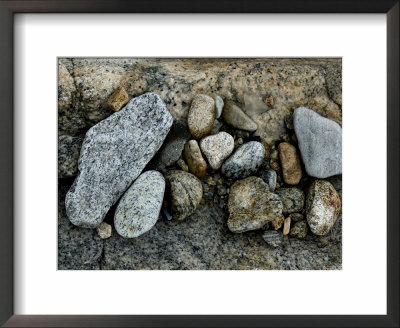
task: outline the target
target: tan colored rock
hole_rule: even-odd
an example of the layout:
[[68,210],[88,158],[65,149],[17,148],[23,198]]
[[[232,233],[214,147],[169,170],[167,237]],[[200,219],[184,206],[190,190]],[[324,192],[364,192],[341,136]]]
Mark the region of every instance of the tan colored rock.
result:
[[265,97],[264,101],[267,106],[269,107],[273,107],[274,105],[274,99],[272,95]]
[[177,161],[177,163],[178,167],[182,170],[186,172],[189,172],[189,170],[188,166],[185,161],[181,158]]
[[235,128],[248,131],[255,131],[258,127],[256,123],[240,108],[232,101],[228,100],[225,105],[222,114],[222,116],[226,123],[230,125]]
[[197,141],[195,140],[191,140],[185,144],[184,151],[184,156],[186,161],[188,165],[189,171],[197,177],[201,179],[203,179],[206,175],[207,168],[207,164],[204,159],[202,155]]
[[288,235],[290,231],[291,220],[290,216],[284,219],[283,228],[283,235]]
[[191,105],[188,115],[188,124],[189,130],[194,138],[197,139],[203,138],[209,134],[213,126],[215,118],[215,103],[214,99],[206,95],[202,94],[197,94],[194,98]]
[[304,239],[307,236],[308,228],[306,221],[298,221],[300,222],[296,222],[290,230],[290,236],[300,239]]
[[261,141],[261,142],[265,149],[265,157],[268,159],[270,155],[270,147],[268,143],[266,141],[262,140]]
[[296,148],[292,145],[286,142],[279,143],[279,151],[282,169],[283,178],[286,184],[292,185],[296,185],[300,182],[302,175],[301,165],[299,157]]
[[107,239],[107,238],[111,237],[112,232],[112,228],[111,225],[105,222],[102,222],[96,229],[97,233],[99,237],[99,238],[103,239]]
[[279,230],[282,226],[284,222],[285,218],[283,215],[279,215],[281,216],[276,217],[271,223],[273,227],[275,230]]
[[116,112],[120,110],[127,103],[129,99],[129,97],[126,91],[123,87],[118,87],[114,92],[109,98],[108,100],[108,104],[111,109]]

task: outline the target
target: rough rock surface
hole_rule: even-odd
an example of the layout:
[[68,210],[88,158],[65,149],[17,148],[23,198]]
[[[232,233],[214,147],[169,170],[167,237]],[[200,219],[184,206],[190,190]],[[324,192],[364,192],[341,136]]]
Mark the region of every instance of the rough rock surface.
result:
[[234,141],[233,137],[229,134],[225,132],[219,132],[218,134],[210,136],[203,138],[200,142],[200,146],[202,151],[207,158],[208,161],[213,169],[216,170],[220,168],[223,162],[232,152],[234,148]]
[[256,173],[261,166],[265,160],[265,149],[263,145],[259,142],[251,141],[240,146],[224,163],[221,168],[221,172],[226,176],[230,178],[237,179],[244,178]]
[[172,124],[172,117],[161,98],[153,93],[147,93],[130,101],[123,109],[91,128],[86,134],[82,147],[78,165],[79,173],[66,198],[66,204],[67,214],[72,223],[78,226],[95,228],[102,222],[109,209],[122,195],[161,146]]
[[233,102],[230,100],[226,102],[223,111],[222,116],[225,122],[231,126],[235,128],[247,131],[255,131],[258,127],[256,123]]
[[293,120],[297,139],[302,158],[308,175],[318,178],[325,178],[342,173],[342,129],[339,124],[323,117],[314,111],[304,107],[299,107],[294,112]]
[[300,181],[302,176],[302,172],[300,160],[297,154],[296,148],[292,145],[286,142],[279,143],[279,152],[282,170],[283,178],[286,184],[293,185],[297,185]]
[[207,164],[204,159],[201,152],[197,141],[195,140],[191,140],[185,144],[184,151],[184,156],[188,166],[190,172],[200,179],[202,179],[206,176],[207,168]]
[[266,230],[263,234],[262,236],[265,242],[269,245],[273,247],[277,247],[281,245],[283,241],[283,237],[282,233],[277,231],[271,230]]
[[129,100],[129,97],[126,91],[123,87],[118,87],[108,100],[108,104],[111,109],[116,112],[120,110]]
[[75,137],[64,135],[58,137],[58,177],[61,178],[73,177],[77,175],[78,171],[78,161],[83,140],[82,138]]
[[[305,238],[307,236],[308,228],[306,221],[299,221],[294,224],[290,230],[290,235],[293,237],[301,239]],[[288,217],[291,218],[291,217],[292,216]]]
[[188,115],[188,125],[190,132],[195,139],[199,139],[204,137],[209,134],[213,126],[215,118],[215,103],[214,99],[206,95],[202,94],[199,94],[194,97]]
[[277,178],[277,172],[271,169],[266,169],[268,170],[263,170],[260,172],[260,176],[269,186],[270,191],[272,192],[275,190],[276,186]]
[[320,236],[328,234],[337,220],[341,210],[341,200],[339,195],[331,183],[324,180],[316,180],[311,185],[308,192],[306,202],[306,213],[307,221],[311,231],[316,235],[320,235]]
[[248,114],[260,114],[264,113],[268,111],[268,107],[260,97],[256,95],[250,94],[244,94],[245,112]]
[[280,198],[283,204],[283,212],[284,214],[288,214],[297,212],[301,212],[304,206],[305,200],[305,195],[304,193],[301,189],[294,187],[290,188],[281,188],[275,191],[277,195],[279,195]]
[[126,238],[132,238],[137,237],[150,230],[157,222],[163,200],[165,188],[165,180],[161,173],[157,171],[146,171],[139,176],[124,194],[118,204],[115,212],[114,221],[115,228],[119,235]]

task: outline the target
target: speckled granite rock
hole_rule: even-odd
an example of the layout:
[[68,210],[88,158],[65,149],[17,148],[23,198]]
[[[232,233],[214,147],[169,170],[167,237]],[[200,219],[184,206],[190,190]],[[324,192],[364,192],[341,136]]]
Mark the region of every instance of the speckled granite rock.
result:
[[304,220],[304,215],[300,213],[292,213],[288,216],[290,216],[292,221],[294,222],[298,222]]
[[222,114],[223,119],[226,123],[235,128],[248,131],[254,131],[258,128],[257,124],[232,101],[228,100],[225,105]]
[[115,212],[114,221],[115,228],[119,235],[126,238],[132,238],[140,236],[151,229],[157,222],[163,200],[165,188],[165,180],[161,173],[157,171],[146,171],[139,176],[124,194],[118,204]]
[[78,172],[78,161],[83,140],[82,138],[75,137],[64,135],[58,137],[58,178],[64,178],[76,176]]
[[297,185],[300,181],[302,177],[302,172],[300,160],[297,154],[296,148],[292,145],[286,142],[280,143],[278,148],[280,157],[283,178],[286,184],[293,185]]
[[294,187],[290,188],[281,188],[275,191],[277,195],[279,195],[280,198],[283,204],[283,212],[284,214],[288,214],[297,212],[301,212],[304,206],[305,200],[305,195],[304,193],[301,189]]
[[250,177],[245,179],[237,181],[231,186],[228,203],[228,207],[230,215],[227,223],[230,230],[237,233],[259,229],[282,214],[282,204],[278,196],[269,192],[269,187],[261,178],[255,177]]
[[194,213],[201,200],[203,191],[201,181],[192,174],[182,171],[174,170],[168,172],[164,175],[167,184],[166,193],[170,198],[169,201],[173,219],[178,220],[182,220]]
[[319,178],[325,178],[342,173],[342,130],[339,124],[323,117],[312,110],[304,107],[300,107],[295,110],[293,118],[294,122],[294,126],[299,147],[304,164],[308,175]]
[[271,169],[266,169],[268,170],[263,170],[260,172],[260,176],[269,186],[269,188],[271,192],[275,190],[277,178],[277,175],[275,171]]
[[221,116],[224,105],[224,101],[223,100],[220,96],[216,95],[217,96],[214,96],[216,112],[215,117],[217,119]]
[[229,134],[225,132],[219,132],[218,134],[210,136],[203,138],[200,142],[200,146],[202,151],[207,158],[210,165],[215,171],[220,168],[223,162],[232,152],[234,148],[234,141],[233,137]]
[[189,130],[192,135],[195,139],[199,139],[204,137],[209,134],[211,130],[214,123],[215,117],[215,103],[214,99],[206,95],[202,94],[197,94],[192,101],[190,109],[188,115],[188,124]]
[[230,178],[237,179],[244,178],[256,173],[261,166],[265,160],[265,149],[263,145],[259,142],[251,141],[242,145],[226,160],[222,166],[221,171],[224,175]]
[[316,235],[325,235],[329,233],[336,221],[341,211],[341,201],[340,197],[332,185],[332,184],[324,180],[316,180],[310,187],[307,195],[306,206],[306,213],[307,221],[311,231]]
[[121,196],[160,147],[172,124],[172,118],[160,97],[153,93],[147,93],[130,101],[124,108],[90,129],[86,135],[82,147],[78,167],[80,171],[66,198],[67,215],[72,223],[78,226],[95,228],[102,222],[108,210]]
[[190,172],[200,179],[202,179],[206,176],[207,168],[207,164],[204,159],[201,152],[197,141],[195,140],[191,140],[185,144],[184,151],[184,156],[188,166]]
[[290,236],[301,239],[305,238],[307,236],[308,228],[306,221],[301,221],[294,223],[294,224],[290,230]]

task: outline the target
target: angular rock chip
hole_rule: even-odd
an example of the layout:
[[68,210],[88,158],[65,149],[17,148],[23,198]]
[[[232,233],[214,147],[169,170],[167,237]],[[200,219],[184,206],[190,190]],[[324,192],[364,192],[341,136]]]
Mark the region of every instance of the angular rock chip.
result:
[[143,95],[133,99],[121,110],[95,125],[86,134],[82,147],[78,165],[79,173],[74,183],[66,196],[66,208],[68,217],[73,224],[84,227],[95,228],[102,222],[108,210],[122,195],[161,146],[172,124],[173,120],[165,104],[157,94],[147,93]]
[[80,153],[81,146],[83,141],[81,138],[64,135],[58,137],[58,178],[64,178],[76,176],[78,172],[78,161]]
[[165,180],[161,173],[157,171],[146,171],[138,177],[128,190],[124,194],[117,206],[114,218],[114,222],[115,228],[119,235],[126,238],[132,238],[137,237],[150,230],[156,223],[158,219],[163,200],[165,188]]
[[202,151],[207,158],[209,162],[211,167],[215,170],[219,169],[224,161],[232,152],[234,148],[234,141],[233,137],[229,134],[225,132],[219,132],[218,134],[210,136],[203,138],[200,142],[200,146]]
[[312,232],[316,235],[325,235],[329,233],[337,219],[341,210],[341,201],[338,194],[330,182],[323,180],[316,180],[310,187],[307,195],[306,204],[306,216],[308,224]]
[[256,123],[233,102],[231,101],[227,101],[222,112],[222,116],[226,123],[230,125],[235,128],[248,131],[256,131],[258,127]]
[[299,107],[294,112],[293,118],[295,131],[301,155],[308,175],[319,178],[325,178],[342,173],[342,129],[338,123],[323,117],[312,110],[304,107]]
[[126,91],[123,87],[118,87],[110,97],[108,100],[108,104],[111,109],[116,112],[120,110],[128,101],[129,97]]
[[290,185],[297,185],[300,181],[302,177],[302,172],[300,160],[297,154],[296,148],[292,145],[286,142],[281,142],[278,147],[281,163],[283,178],[285,182]]
[[283,212],[284,214],[288,214],[297,212],[301,212],[304,206],[305,200],[305,195],[304,193],[301,189],[294,187],[290,188],[281,188],[277,190],[276,189],[276,193],[280,198],[283,204]]
[[215,103],[214,99],[206,95],[202,94],[197,94],[194,98],[191,105],[188,115],[188,124],[190,132],[195,139],[199,139],[209,134],[213,126],[215,118]]
[[281,243],[282,245],[283,238],[282,233],[272,230],[266,230],[263,234],[262,236],[265,242],[269,245],[273,247],[278,247]]
[[187,142],[184,148],[184,156],[188,166],[190,172],[200,179],[202,179],[206,176],[207,168],[207,164],[202,155],[198,144],[196,140],[189,140],[191,141]]

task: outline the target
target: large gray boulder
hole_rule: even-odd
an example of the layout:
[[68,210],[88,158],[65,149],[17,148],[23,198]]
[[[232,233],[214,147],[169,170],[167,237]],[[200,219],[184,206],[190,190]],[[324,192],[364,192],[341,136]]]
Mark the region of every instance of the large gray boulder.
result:
[[148,93],[133,99],[121,110],[95,125],[86,134],[82,147],[78,165],[79,173],[74,183],[66,196],[66,209],[69,220],[74,224],[82,227],[95,228],[102,222],[109,209],[118,200],[140,173],[161,146],[172,124],[173,120],[163,100],[156,93]]

